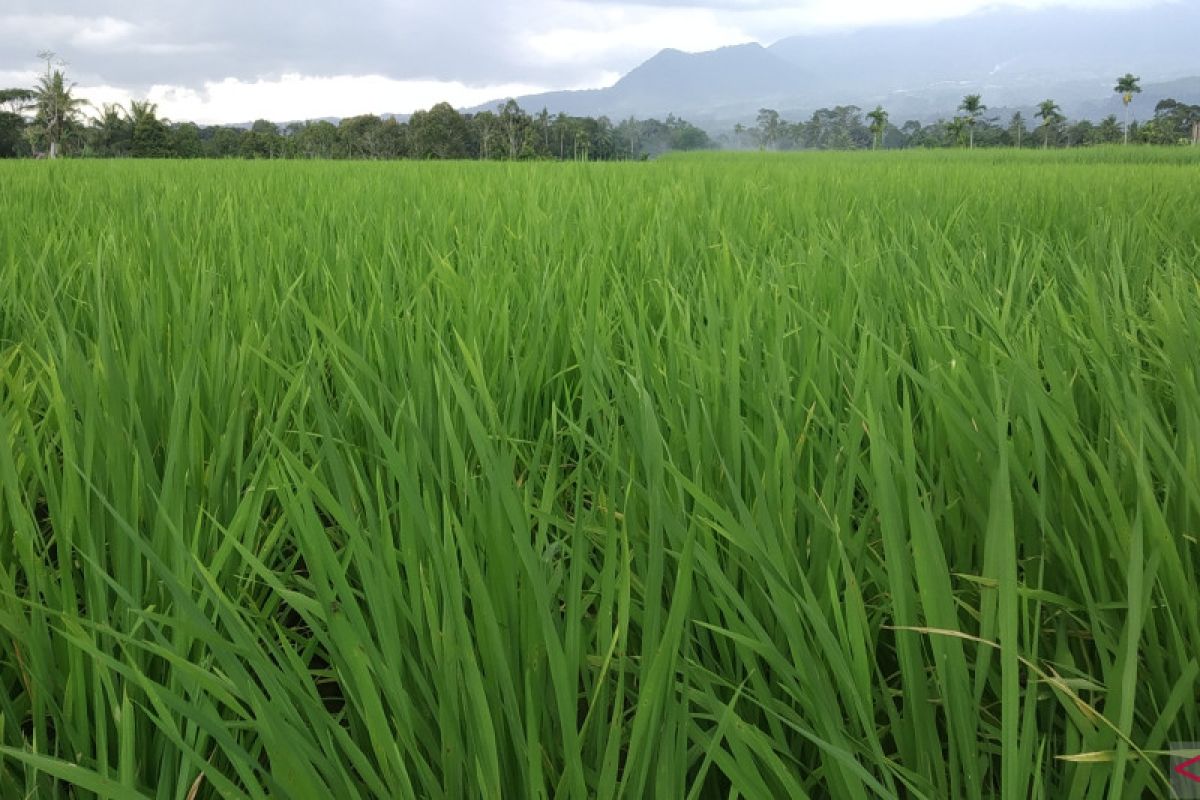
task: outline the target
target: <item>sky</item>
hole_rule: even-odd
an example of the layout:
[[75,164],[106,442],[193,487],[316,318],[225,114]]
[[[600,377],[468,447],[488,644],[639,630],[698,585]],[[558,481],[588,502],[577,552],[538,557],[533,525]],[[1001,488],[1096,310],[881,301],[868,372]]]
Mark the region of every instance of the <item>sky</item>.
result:
[[340,117],[364,113],[407,113],[444,100],[460,108],[539,91],[607,86],[665,46],[696,52],[751,41],[770,43],[786,36],[821,30],[937,20],[994,7],[1127,8],[1157,4],[1158,0],[687,0],[324,0],[5,0],[0,10],[0,86],[29,86],[43,66],[36,54],[54,50],[78,92],[97,108],[107,103],[149,98],[167,119],[212,123]]

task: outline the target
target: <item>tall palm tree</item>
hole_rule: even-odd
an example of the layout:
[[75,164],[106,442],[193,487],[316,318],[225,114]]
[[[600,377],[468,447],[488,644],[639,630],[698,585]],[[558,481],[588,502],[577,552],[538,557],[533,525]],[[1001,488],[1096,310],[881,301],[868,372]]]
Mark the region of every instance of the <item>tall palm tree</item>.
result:
[[974,146],[974,133],[976,125],[983,112],[987,110],[987,106],[982,104],[980,94],[972,94],[965,97],[959,107],[960,111],[964,112],[964,119],[969,131],[969,145],[972,150]]
[[135,127],[140,123],[145,124],[148,120],[157,119],[157,104],[147,100],[142,101],[130,100],[129,107],[128,119]]
[[1128,146],[1129,140],[1130,114],[1130,107],[1135,94],[1141,93],[1140,78],[1131,73],[1127,73],[1119,78],[1113,92],[1120,94],[1123,102],[1125,112],[1124,135],[1124,143]]
[[128,115],[131,131],[131,155],[135,157],[166,157],[170,155],[167,121],[157,117],[157,105],[147,100],[143,101],[130,101]]
[[1015,135],[1015,145],[1018,150],[1022,147],[1022,142],[1025,131],[1025,121],[1023,115],[1019,111],[1014,113],[1011,119],[1009,128],[1010,134]]
[[127,117],[123,108],[117,104],[104,104],[99,115],[92,123],[94,145],[102,156],[115,157],[127,155],[132,135],[132,121]]
[[1043,100],[1039,105],[1039,111],[1034,115],[1043,120],[1042,127],[1044,131],[1044,148],[1048,148],[1050,131],[1053,125],[1057,124],[1063,120],[1060,107],[1051,99]]
[[886,131],[888,125],[889,115],[881,106],[877,106],[876,109],[868,113],[867,116],[871,121],[870,129],[873,135],[873,149],[878,149],[882,142],[883,135]]
[[49,142],[49,158],[57,158],[61,143],[69,127],[79,121],[81,108],[87,104],[85,100],[72,96],[73,85],[67,83],[64,73],[59,69],[51,69],[51,63],[54,57],[53,53],[43,53],[47,66],[46,73],[38,79],[35,89],[34,107],[36,111],[35,124]]

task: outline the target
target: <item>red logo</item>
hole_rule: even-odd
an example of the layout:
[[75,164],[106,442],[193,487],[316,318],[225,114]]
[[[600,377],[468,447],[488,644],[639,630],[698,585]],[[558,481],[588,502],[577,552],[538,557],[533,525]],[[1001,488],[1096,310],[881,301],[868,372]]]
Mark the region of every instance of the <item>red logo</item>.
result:
[[1200,773],[1188,768],[1195,768],[1200,769],[1200,756],[1197,756],[1174,767],[1174,771],[1186,779],[1196,783],[1200,784]]

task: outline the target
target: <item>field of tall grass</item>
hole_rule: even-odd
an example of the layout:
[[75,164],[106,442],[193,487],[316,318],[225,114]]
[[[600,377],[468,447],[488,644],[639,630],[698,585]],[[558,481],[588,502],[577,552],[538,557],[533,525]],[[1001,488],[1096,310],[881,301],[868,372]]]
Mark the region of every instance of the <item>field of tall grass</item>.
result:
[[1194,152],[1104,151],[1089,153],[722,155],[637,164],[0,163],[0,798],[199,798],[1053,798],[1167,797],[1171,742],[1200,740],[1200,160]]

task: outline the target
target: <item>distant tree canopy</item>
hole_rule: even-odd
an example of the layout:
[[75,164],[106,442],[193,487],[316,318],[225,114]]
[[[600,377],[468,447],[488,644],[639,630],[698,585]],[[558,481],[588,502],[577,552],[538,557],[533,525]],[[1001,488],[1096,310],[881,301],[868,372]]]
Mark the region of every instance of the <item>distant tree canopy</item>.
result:
[[607,118],[528,112],[512,99],[494,109],[466,115],[445,102],[413,114],[408,121],[370,115],[351,116],[336,123],[324,120],[292,123],[283,128],[262,118],[248,127],[205,126],[162,119],[151,101],[132,101],[128,107],[106,105],[88,119],[81,113],[87,102],[75,96],[62,70],[52,68],[52,54],[46,54],[47,69],[35,88],[0,89],[0,158],[53,154],[87,157],[298,159],[341,159],[638,160],[670,152],[722,147],[772,150],[967,147],[1074,147],[1127,141],[1160,145],[1200,141],[1200,108],[1169,99],[1159,102],[1153,118],[1140,124],[1128,119],[1129,100],[1141,90],[1136,75],[1121,76],[1116,85],[1126,109],[1125,125],[1113,114],[1096,123],[1086,120],[1069,122],[1051,98],[1041,103],[1031,121],[1018,111],[1006,123],[984,116],[987,108],[979,94],[965,96],[955,117],[926,124],[912,119],[896,126],[882,105],[867,113],[853,105],[818,109],[805,121],[788,122],[776,109],[760,108],[751,128],[741,123],[715,141],[704,130],[671,114],[664,120],[630,118],[615,124]]
[[[1015,112],[1006,122],[982,116],[986,109],[978,95],[968,96],[960,107],[961,115],[926,124],[913,119],[895,126],[882,106],[866,114],[855,105],[816,110],[806,122],[790,122],[773,109],[759,110],[754,128],[740,123],[717,140],[722,146],[745,149],[798,150],[886,149],[964,147],[1074,147],[1121,143],[1126,129],[1116,115],[1110,115],[1098,123],[1088,120],[1068,121],[1055,101],[1047,100],[1038,105],[1032,131],[1023,113]],[[1141,124],[1131,123],[1128,127],[1130,141],[1158,145],[1200,143],[1200,108],[1169,99],[1159,102],[1154,118]]]
[[33,91],[22,89],[0,89],[0,158],[10,158],[28,154],[24,134],[26,120],[21,113],[33,99],[34,95]]
[[[154,102],[132,101],[127,108],[108,104],[85,123],[78,113],[82,101],[71,96],[61,72],[53,72],[47,85],[58,94],[58,104],[41,102],[39,92],[21,89],[0,89],[0,157],[22,157],[44,152],[50,130],[57,134],[56,150],[62,154],[83,157],[299,159],[492,159],[496,160],[571,159],[608,160],[649,158],[673,150],[695,150],[716,146],[705,131],[672,115],[664,121],[629,119],[615,125],[608,119],[527,112],[511,99],[495,110],[464,115],[445,102],[415,113],[407,122],[371,115],[348,117],[335,124],[324,120],[289,124],[283,129],[268,120],[256,120],[249,128],[229,126],[198,126],[191,122],[173,123],[160,117]],[[26,113],[42,106],[59,112],[56,128]]]
[[1185,143],[1200,144],[1200,105],[1184,104],[1172,99],[1164,99],[1157,104],[1154,117],[1139,127],[1139,138],[1146,142],[1165,145]]

